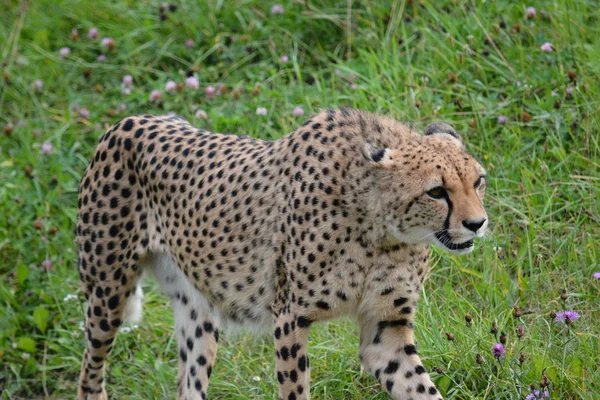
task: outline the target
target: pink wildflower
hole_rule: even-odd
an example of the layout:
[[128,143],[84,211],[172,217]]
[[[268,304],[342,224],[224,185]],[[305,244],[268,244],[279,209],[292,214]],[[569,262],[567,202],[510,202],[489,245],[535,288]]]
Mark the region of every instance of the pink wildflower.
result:
[[199,88],[199,83],[198,79],[192,76],[193,77],[188,77],[186,80],[186,87],[192,90],[198,90]]
[[168,81],[165,86],[165,91],[170,94],[175,94],[177,90],[177,86],[176,82],[172,81]]
[[44,272],[48,272],[52,270],[53,268],[53,264],[51,260],[49,259],[47,259],[42,262],[41,270]]
[[271,14],[276,15],[280,15],[284,13],[285,11],[282,5],[280,4],[276,4],[272,6],[271,10]]
[[551,43],[547,42],[540,47],[542,51],[547,52],[553,52],[554,50],[554,49]]
[[214,99],[215,97],[216,90],[214,86],[208,86],[205,90],[205,94],[208,99]]
[[293,115],[294,117],[298,117],[304,115],[304,109],[302,107],[298,106],[296,107],[295,107],[293,111]]
[[571,311],[562,311],[564,312],[560,312],[556,313],[556,317],[555,322],[560,323],[570,324],[571,322],[580,318],[579,314],[577,312]]
[[593,275],[594,278],[596,279],[600,279],[600,272],[595,272]]
[[42,144],[40,152],[42,153],[40,154],[48,155],[52,154],[54,150],[52,143],[48,142],[46,142]]
[[124,76],[122,82],[123,86],[128,87],[132,87],[133,85],[133,78],[130,74]]
[[290,58],[286,55],[282,55],[284,56],[281,56],[279,60],[280,62],[286,64],[284,63],[288,63],[289,59]]
[[43,81],[38,79],[39,80],[34,81],[33,85],[37,93],[41,93],[43,90],[44,85]]
[[108,49],[108,50],[112,50],[116,47],[116,43],[114,39],[112,38],[103,38],[101,42],[101,46]]
[[102,54],[98,55],[96,59],[98,63],[99,62],[103,62],[106,61],[107,57],[105,56],[107,55]]
[[528,7],[526,10],[526,18],[530,20],[532,20],[536,18],[536,9],[533,7]]
[[505,350],[504,346],[500,343],[496,343],[492,348],[492,350],[491,351],[493,356],[497,359],[501,358],[505,356]]
[[356,90],[358,89],[358,85],[356,83],[352,83],[350,86],[352,90]]
[[151,102],[155,102],[159,100],[160,99],[162,95],[160,91],[156,90],[153,90],[150,94],[150,100]]
[[574,92],[574,88],[572,86],[568,86],[565,90],[567,95],[572,96]]
[[96,39],[99,37],[99,33],[97,28],[91,27],[88,32],[88,37],[91,39]]
[[122,95],[130,95],[131,93],[131,88],[127,87],[122,87],[121,92]]
[[70,48],[68,47],[64,47],[59,50],[59,55],[61,59],[63,59],[69,56],[71,52]]
[[189,40],[186,40],[185,44],[185,48],[190,49],[195,47],[195,42],[191,39],[187,39]]
[[79,114],[80,118],[84,119],[88,119],[90,115],[90,111],[86,108],[84,107],[79,110]]
[[507,117],[505,115],[502,115],[498,116],[497,120],[498,124],[505,124],[507,121]]

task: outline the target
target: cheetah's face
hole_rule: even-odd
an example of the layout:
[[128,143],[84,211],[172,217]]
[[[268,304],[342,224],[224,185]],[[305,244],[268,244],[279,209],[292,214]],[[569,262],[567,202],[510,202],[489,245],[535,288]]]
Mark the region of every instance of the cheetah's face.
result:
[[401,242],[416,244],[433,244],[452,253],[463,254],[472,251],[474,247],[474,238],[484,236],[488,223],[488,219],[483,203],[486,184],[485,172],[482,166],[467,153],[458,134],[448,124],[434,123],[425,130],[426,135],[409,142],[401,149],[379,149],[366,144],[363,152],[377,167],[380,196],[381,200],[380,205],[387,230]]

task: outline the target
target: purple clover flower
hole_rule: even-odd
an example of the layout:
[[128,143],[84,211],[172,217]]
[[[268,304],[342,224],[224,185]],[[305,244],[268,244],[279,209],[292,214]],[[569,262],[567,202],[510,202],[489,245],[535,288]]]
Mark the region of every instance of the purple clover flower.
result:
[[91,39],[96,39],[99,37],[99,33],[97,28],[91,27],[88,32],[88,37]]
[[40,153],[44,155],[49,155],[53,153],[54,149],[54,148],[51,142],[46,142],[42,144],[41,148]]
[[547,398],[549,398],[549,392],[545,389],[543,392],[539,390],[535,390],[527,395],[524,400],[543,400]]
[[150,94],[150,100],[151,102],[155,102],[159,100],[161,100],[160,99],[162,95],[160,91],[158,90],[153,90]]
[[47,259],[42,262],[41,270],[44,272],[48,272],[52,270],[53,268],[53,264],[51,260],[49,259]]
[[271,14],[275,15],[279,15],[284,13],[285,12],[284,7],[280,4],[276,4],[272,6],[271,10]]
[[292,113],[294,117],[298,117],[304,115],[304,109],[302,107],[298,106],[294,108]]
[[528,7],[526,10],[526,17],[531,20],[536,18],[536,9],[533,7]]
[[564,311],[556,313],[556,317],[555,322],[560,323],[570,324],[571,322],[580,318],[580,316],[577,312],[573,311]]
[[500,343],[496,343],[492,348],[491,352],[494,357],[494,358],[498,359],[504,357],[506,352],[504,346]]
[[549,53],[554,51],[554,49],[551,43],[547,42],[540,47],[543,52],[549,52]]
[[59,50],[59,55],[61,59],[63,59],[69,56],[71,52],[70,48],[68,47],[64,47]]
[[165,91],[170,94],[175,94],[177,91],[177,83],[171,80],[167,82],[165,86]]
[[206,98],[210,99],[214,99],[215,98],[216,90],[214,86],[207,86],[209,87],[205,88],[205,94]]
[[594,278],[596,279],[600,279],[600,272],[595,272],[593,275]]
[[199,83],[198,79],[192,76],[193,77],[188,77],[186,80],[186,87],[189,89],[194,90],[198,90],[199,88]]

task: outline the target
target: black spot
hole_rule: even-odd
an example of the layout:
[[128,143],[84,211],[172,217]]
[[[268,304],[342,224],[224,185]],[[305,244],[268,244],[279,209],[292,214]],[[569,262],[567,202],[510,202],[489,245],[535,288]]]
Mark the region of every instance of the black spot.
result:
[[391,379],[388,379],[386,382],[386,387],[387,391],[391,393],[394,383]]
[[437,389],[436,388],[432,386],[432,387],[429,388],[429,394],[434,395],[437,393]]
[[127,119],[127,120],[123,126],[122,129],[125,131],[131,131],[134,125],[134,123],[132,119]]
[[303,316],[301,316],[296,319],[298,327],[302,328],[309,327],[312,323],[313,321]]
[[119,295],[115,295],[111,297],[110,297],[108,301],[108,305],[109,309],[113,310],[116,309],[119,303]]
[[107,320],[106,319],[102,319],[104,320],[101,320],[99,325],[102,330],[106,332],[110,330],[110,327]]
[[407,344],[409,345],[405,345],[404,349],[407,355],[410,355],[417,354],[417,351],[415,345],[411,344]]
[[389,362],[388,365],[384,371],[387,374],[391,374],[396,373],[399,367],[399,363],[397,360],[393,360]]
[[408,298],[401,297],[394,300],[394,306],[397,307],[398,307],[404,304],[408,301]]
[[307,359],[305,355],[303,355],[299,357],[298,362],[298,366],[300,370],[300,371],[304,372],[306,370],[307,364]]
[[425,368],[421,365],[420,365],[416,367],[415,368],[415,372],[418,374],[422,374],[426,372]]
[[327,302],[320,300],[316,302],[316,306],[321,309],[325,310],[329,310],[330,308],[329,304]]
[[423,384],[419,384],[417,387],[417,392],[419,393],[423,393],[425,392],[425,388]]

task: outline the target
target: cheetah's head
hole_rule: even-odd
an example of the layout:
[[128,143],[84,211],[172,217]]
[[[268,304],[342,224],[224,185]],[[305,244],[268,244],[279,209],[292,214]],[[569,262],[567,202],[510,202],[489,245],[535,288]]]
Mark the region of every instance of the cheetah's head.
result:
[[396,148],[379,148],[366,143],[363,148],[363,154],[374,168],[378,189],[380,211],[383,215],[385,226],[388,232],[401,242],[416,244],[433,244],[452,253],[463,254],[473,250],[475,237],[483,237],[488,224],[488,218],[483,203],[486,181],[485,170],[464,148],[461,138],[450,125],[443,123],[433,123],[426,128],[424,136],[416,135]]

